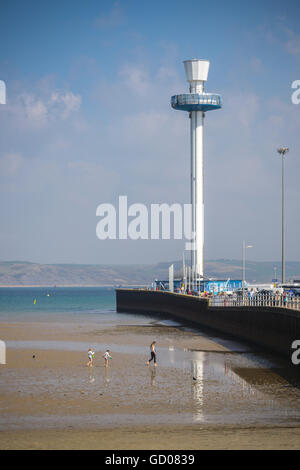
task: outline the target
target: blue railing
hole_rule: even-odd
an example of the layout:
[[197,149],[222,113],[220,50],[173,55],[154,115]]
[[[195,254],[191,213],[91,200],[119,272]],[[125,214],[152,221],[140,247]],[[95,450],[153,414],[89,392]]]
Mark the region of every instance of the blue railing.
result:
[[182,94],[180,95],[175,95],[171,97],[171,106],[174,107],[178,106],[195,105],[209,105],[222,107],[222,100],[220,95],[212,94]]

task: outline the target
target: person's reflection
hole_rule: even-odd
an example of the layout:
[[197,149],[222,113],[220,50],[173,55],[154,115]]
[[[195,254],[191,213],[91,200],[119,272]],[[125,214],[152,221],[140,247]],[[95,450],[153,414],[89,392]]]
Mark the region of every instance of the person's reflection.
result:
[[151,386],[153,387],[155,386],[156,372],[156,368],[152,367],[151,367],[150,372]]
[[108,387],[110,383],[109,371],[108,368],[105,368],[104,384],[106,388],[107,387]]
[[95,382],[95,378],[94,375],[90,375],[89,378],[89,383],[93,384],[91,383]]
[[230,363],[228,359],[227,359],[225,355],[224,366],[224,372],[226,376],[229,374],[230,370]]
[[174,347],[172,343],[170,343],[168,350],[169,348],[169,359],[171,364],[173,365],[175,362],[175,351]]

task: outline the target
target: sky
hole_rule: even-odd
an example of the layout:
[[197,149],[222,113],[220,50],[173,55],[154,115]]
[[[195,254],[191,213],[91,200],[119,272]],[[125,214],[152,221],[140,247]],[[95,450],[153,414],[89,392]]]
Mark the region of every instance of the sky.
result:
[[243,240],[254,247],[247,250],[247,260],[278,262],[281,258],[281,159],[276,150],[281,145],[290,149],[285,161],[286,209],[286,260],[300,261],[300,183],[300,106],[291,102],[293,80],[300,80],[300,2],[291,0],[215,1],[205,2],[200,0],[180,1],[92,0],[28,1],[2,0],[0,7],[0,79],[6,83],[7,102],[0,105],[0,261],[21,260],[42,263],[116,264],[143,264],[177,260],[182,257],[186,240],[99,240],[96,235],[97,218],[96,211],[99,204],[109,203],[118,208],[119,195],[126,195],[129,204],[189,203],[190,191],[189,114],[173,110],[170,105],[171,95],[188,92],[182,60],[194,58],[209,59],[210,68],[205,90],[223,95],[222,110],[205,113],[205,259],[242,259]]

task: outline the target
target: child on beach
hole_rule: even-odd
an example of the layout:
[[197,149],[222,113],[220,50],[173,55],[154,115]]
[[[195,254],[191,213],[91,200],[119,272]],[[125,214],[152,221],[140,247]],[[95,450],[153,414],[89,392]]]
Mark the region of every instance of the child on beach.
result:
[[108,348],[103,356],[105,361],[105,367],[108,367],[108,360],[113,358],[110,355],[110,351]]
[[88,361],[87,366],[92,367],[93,363],[93,360],[95,353],[92,349],[93,348],[89,348],[88,353]]
[[156,355],[156,341],[153,341],[151,345],[150,346],[151,358],[148,360],[147,365],[149,365],[152,360],[154,361],[154,365],[155,367],[157,366]]

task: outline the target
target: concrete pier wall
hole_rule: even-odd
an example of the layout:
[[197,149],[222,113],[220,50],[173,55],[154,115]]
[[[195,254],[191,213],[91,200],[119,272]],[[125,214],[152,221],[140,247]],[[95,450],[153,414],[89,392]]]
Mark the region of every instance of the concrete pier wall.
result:
[[245,340],[283,356],[290,357],[292,353],[291,344],[296,339],[300,339],[300,311],[283,308],[269,307],[209,307],[205,299],[167,292],[141,290],[143,289],[116,289],[116,296],[117,312],[162,313],[191,324],[210,328],[230,335],[238,339]]

